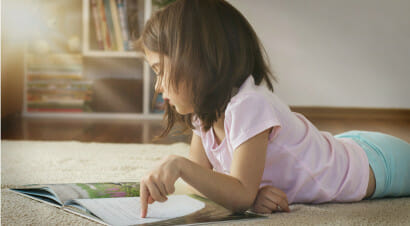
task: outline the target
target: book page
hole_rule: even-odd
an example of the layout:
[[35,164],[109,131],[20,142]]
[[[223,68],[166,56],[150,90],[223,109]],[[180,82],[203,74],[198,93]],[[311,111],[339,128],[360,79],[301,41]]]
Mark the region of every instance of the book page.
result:
[[50,192],[54,194],[63,204],[70,200],[77,199],[87,199],[104,198],[127,197],[134,197],[139,196],[139,183],[135,182],[125,182],[117,183],[112,182],[108,183],[90,183],[56,184],[51,184],[47,185],[51,190]]
[[11,190],[19,193],[24,194],[30,197],[35,198],[57,205],[62,206],[63,204],[59,199],[50,189],[46,187],[41,187],[43,188],[39,188],[21,189],[9,189]]
[[148,205],[148,213],[146,218],[141,218],[140,216],[141,206],[139,197],[110,198],[90,199],[80,199],[74,200],[107,223],[113,225],[131,225],[155,222],[183,216],[193,213],[205,207],[205,203],[185,195],[169,195],[167,201],[162,203],[158,202]]

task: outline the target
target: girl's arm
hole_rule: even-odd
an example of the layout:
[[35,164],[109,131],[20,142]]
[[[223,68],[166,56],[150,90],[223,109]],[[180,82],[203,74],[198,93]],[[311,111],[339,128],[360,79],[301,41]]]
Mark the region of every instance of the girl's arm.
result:
[[180,158],[181,174],[181,178],[207,197],[223,206],[236,212],[241,212],[247,210],[253,203],[257,194],[262,177],[265,164],[266,153],[268,141],[269,129],[249,139],[239,146],[234,152],[230,175],[223,174],[212,170],[206,170],[189,160]]
[[162,164],[141,180],[141,206],[142,210],[141,214],[144,218],[147,212],[148,198],[150,196],[156,201],[162,202],[167,200],[166,195],[173,193],[175,181],[180,177],[185,181],[207,197],[223,206],[236,212],[241,212],[247,210],[253,203],[257,194],[265,164],[266,152],[268,141],[269,129],[248,140],[239,146],[234,152],[230,175],[219,173],[180,156],[170,156],[165,159]]
[[[202,143],[201,137],[193,133],[191,141],[189,157],[189,160],[207,169],[212,169],[212,166],[208,159]],[[189,187],[192,192],[201,196],[205,196],[199,192],[193,187],[188,184]]]
[[[283,211],[290,212],[286,193],[275,187],[271,186],[264,186],[258,190],[257,196],[252,206],[252,211],[259,213],[270,213],[278,211],[278,206],[280,206]],[[201,137],[194,133],[191,141],[189,159],[194,162],[208,169],[212,169],[212,166],[208,159],[202,143]],[[192,187],[193,186],[188,185],[193,192],[201,196],[205,196]]]

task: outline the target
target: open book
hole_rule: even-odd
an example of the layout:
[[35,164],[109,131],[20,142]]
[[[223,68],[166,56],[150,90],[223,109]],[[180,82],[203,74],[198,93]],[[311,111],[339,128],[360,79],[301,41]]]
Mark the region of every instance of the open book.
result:
[[259,215],[248,212],[241,214],[236,214],[209,200],[195,195],[169,195],[167,201],[162,203],[156,202],[148,206],[148,214],[146,218],[140,218],[139,182],[123,182],[121,183],[91,183],[26,185],[19,187],[9,189],[19,194],[60,208],[106,225],[136,225],[140,224],[149,225],[162,225],[191,224],[235,220],[242,220],[258,218],[263,218],[264,216]]

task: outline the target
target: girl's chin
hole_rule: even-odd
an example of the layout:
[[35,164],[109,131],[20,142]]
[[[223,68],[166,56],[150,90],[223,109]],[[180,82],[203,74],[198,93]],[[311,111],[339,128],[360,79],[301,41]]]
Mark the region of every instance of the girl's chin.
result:
[[194,112],[187,110],[189,109],[183,109],[179,108],[176,106],[174,106],[176,111],[180,114],[182,115],[186,115],[192,113]]

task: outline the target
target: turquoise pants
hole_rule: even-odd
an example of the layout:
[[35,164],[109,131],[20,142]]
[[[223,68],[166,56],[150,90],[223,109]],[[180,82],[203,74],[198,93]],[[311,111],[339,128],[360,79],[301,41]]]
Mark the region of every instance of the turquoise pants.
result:
[[369,160],[369,164],[373,170],[375,176],[376,184],[375,193],[369,198],[371,199],[387,197],[410,196],[410,144],[405,141],[390,135],[377,132],[363,131],[349,131],[334,136],[337,138],[351,138],[361,146],[365,151]]

